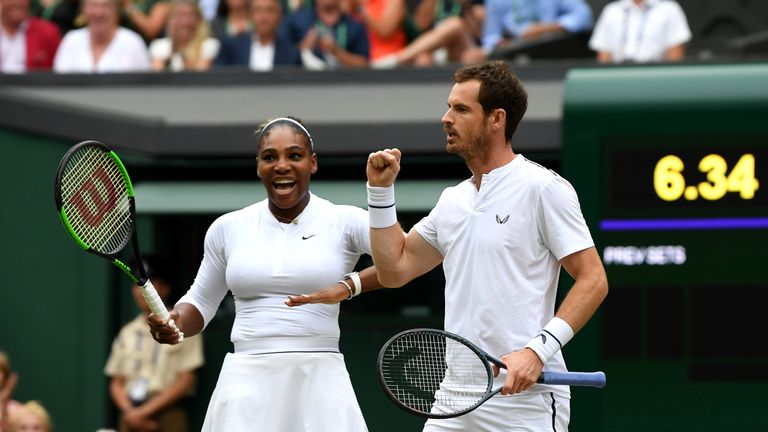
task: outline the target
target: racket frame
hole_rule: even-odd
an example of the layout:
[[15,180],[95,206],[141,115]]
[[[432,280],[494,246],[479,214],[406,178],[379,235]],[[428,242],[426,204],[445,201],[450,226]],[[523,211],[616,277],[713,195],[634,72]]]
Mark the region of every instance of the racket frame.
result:
[[[67,151],[60,161],[57,171],[54,186],[54,196],[58,213],[63,224],[75,242],[83,249],[88,252],[108,260],[130,277],[132,281],[140,287],[143,295],[153,313],[159,316],[166,322],[169,317],[169,313],[149,278],[141,256],[136,228],[136,212],[134,190],[127,170],[117,154],[106,145],[98,141],[92,140],[86,140],[75,145]],[[81,239],[71,226],[64,207],[62,192],[62,182],[67,164],[73,155],[84,147],[95,147],[104,152],[116,165],[123,179],[128,199],[130,226],[128,233],[112,254],[96,250]],[[131,242],[133,256],[136,263],[137,276],[129,266],[116,257]]]
[[[502,390],[502,387],[492,389],[494,378],[490,362],[501,368],[506,369],[504,362],[488,354],[472,342],[460,336],[444,330],[425,328],[416,328],[403,331],[393,336],[382,346],[377,361],[377,370],[379,377],[379,382],[385,393],[397,406],[411,413],[422,417],[440,419],[456,417],[467,413],[475,409]],[[424,333],[436,335],[451,339],[463,344],[479,358],[485,367],[488,379],[485,395],[474,404],[462,410],[446,414],[439,414],[417,410],[401,402],[388,386],[383,373],[383,363],[385,354],[395,341],[413,333]],[[536,383],[555,385],[574,385],[601,388],[605,386],[605,372],[542,372]]]
[[[462,337],[452,333],[443,330],[426,328],[416,328],[403,331],[393,336],[382,346],[377,359],[377,369],[379,377],[379,382],[386,395],[397,405],[401,408],[411,413],[422,417],[440,419],[456,417],[467,413],[475,409],[500,391],[501,388],[492,391],[493,379],[493,372],[491,367],[489,361],[497,364],[501,363],[501,367],[504,367],[503,362],[488,355],[473,343]],[[478,356],[485,368],[488,380],[484,396],[479,399],[476,403],[462,410],[446,414],[439,414],[417,410],[401,402],[388,386],[383,371],[383,364],[386,353],[395,341],[404,337],[416,333],[431,334],[436,335],[457,341],[465,346]]]

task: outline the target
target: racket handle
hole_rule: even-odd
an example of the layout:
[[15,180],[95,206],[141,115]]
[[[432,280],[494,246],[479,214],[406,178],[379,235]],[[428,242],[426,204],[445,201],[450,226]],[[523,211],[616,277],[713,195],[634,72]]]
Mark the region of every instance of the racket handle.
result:
[[150,280],[148,278],[146,282],[143,286],[140,285],[142,294],[153,314],[158,316],[166,323],[169,321],[170,315],[163,302]]
[[543,372],[538,382],[545,384],[563,385],[586,386],[600,388],[604,387],[606,383],[605,373],[601,371],[596,372]]

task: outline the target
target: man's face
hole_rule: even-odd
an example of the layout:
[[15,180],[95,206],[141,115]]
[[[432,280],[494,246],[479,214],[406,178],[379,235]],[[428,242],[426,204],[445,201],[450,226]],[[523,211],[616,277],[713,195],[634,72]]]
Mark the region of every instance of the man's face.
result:
[[30,5],[30,0],[0,0],[0,6],[2,13],[3,21],[17,25],[21,23],[27,17]]
[[257,34],[261,36],[268,36],[273,37],[276,33],[277,28],[281,20],[281,11],[277,0],[252,0],[252,16]]
[[461,83],[455,83],[448,98],[448,109],[442,119],[443,127],[447,134],[447,143],[446,150],[450,153],[461,155],[466,161],[485,154],[488,150],[489,134],[483,109],[478,100],[480,81],[472,80]]

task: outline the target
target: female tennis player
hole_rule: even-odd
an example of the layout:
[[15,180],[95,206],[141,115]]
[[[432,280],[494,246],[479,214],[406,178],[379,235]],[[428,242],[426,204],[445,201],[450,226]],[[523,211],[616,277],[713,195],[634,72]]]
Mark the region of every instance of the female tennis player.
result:
[[[282,432],[308,430],[308,424],[313,431],[367,431],[366,426],[339,350],[338,302],[360,292],[362,288],[380,287],[375,270],[371,266],[358,274],[351,272],[362,253],[371,253],[367,211],[354,207],[333,204],[309,192],[310,179],[319,167],[310,134],[297,118],[281,117],[262,126],[258,135],[257,170],[269,198],[243,209],[223,215],[210,226],[205,239],[204,257],[193,285],[170,313],[180,332],[188,336],[200,333],[211,320],[228,290],[234,294],[236,314],[231,336],[235,352],[227,354],[202,427],[203,431],[253,430]],[[152,335],[161,343],[178,343],[181,334],[168,325],[163,325],[159,317],[149,316]],[[333,304],[313,304],[298,308],[289,307],[288,295],[313,293],[318,290]]]

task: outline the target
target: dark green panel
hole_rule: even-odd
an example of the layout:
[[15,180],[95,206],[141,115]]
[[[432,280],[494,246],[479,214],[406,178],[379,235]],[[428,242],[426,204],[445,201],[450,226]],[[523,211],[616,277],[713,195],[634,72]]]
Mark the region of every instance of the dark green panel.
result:
[[608,273],[610,292],[601,310],[595,348],[608,377],[608,386],[600,392],[601,420],[592,431],[764,431],[768,425],[761,402],[768,382],[768,348],[750,338],[751,329],[764,328],[763,309],[768,297],[763,248],[768,237],[768,63],[732,65],[698,65],[609,67],[571,70],[567,76],[563,125],[563,169],[580,195],[582,206]]
[[108,309],[110,265],[103,260],[84,253],[67,234],[56,214],[53,196],[54,177],[59,160],[71,144],[0,130],[0,142],[5,163],[0,173],[3,201],[0,217],[0,229],[4,246],[0,252],[3,280],[3,295],[0,304],[0,349],[7,351],[21,378],[14,398],[24,401],[38,399],[50,410],[56,431],[95,430],[104,425],[107,399],[107,391],[102,371],[105,360],[109,325]]

